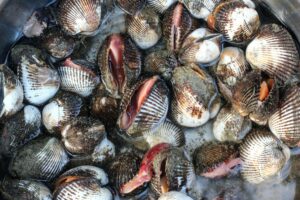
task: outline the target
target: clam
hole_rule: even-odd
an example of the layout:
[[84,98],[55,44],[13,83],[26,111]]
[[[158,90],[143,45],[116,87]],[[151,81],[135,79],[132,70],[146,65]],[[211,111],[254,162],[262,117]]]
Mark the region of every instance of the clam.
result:
[[247,6],[247,5],[240,1],[226,1],[219,4],[209,16],[207,20],[209,27],[214,29],[223,34],[227,41],[236,43],[240,43],[248,41],[253,38],[258,31],[260,24],[260,19],[258,14],[256,10]]
[[271,76],[276,76],[279,80],[284,81],[288,80],[291,76],[297,74],[299,71],[299,54],[297,49],[296,44],[291,35],[283,26],[275,24],[268,24],[263,26],[262,26],[259,32],[252,42],[247,46],[246,55],[247,60],[251,65],[252,69],[258,69],[265,72]]
[[82,98],[74,94],[66,92],[62,92],[64,93],[60,93],[46,105],[44,107],[42,113],[43,123],[47,130],[51,133],[60,132],[62,127],[65,123],[78,116],[80,112],[83,105],[83,101]]
[[52,200],[52,195],[50,190],[47,186],[42,183],[37,181],[25,180],[12,179],[8,177],[5,177],[1,185],[1,192],[5,199],[10,200],[22,199],[23,200]]
[[34,47],[27,45],[17,45],[12,51],[12,56],[15,61],[18,65],[18,75],[23,87],[26,100],[32,104],[37,105],[42,105],[56,94],[59,89],[60,85],[60,80],[57,71],[51,67],[45,62],[45,58],[42,54],[41,50],[37,49]]
[[214,9],[222,0],[181,0],[186,7],[189,11],[195,18],[204,19],[206,20],[211,13],[212,13]]
[[98,57],[98,64],[100,68],[102,81],[105,86],[107,91],[115,98],[121,98],[124,92],[125,88],[130,86],[135,83],[139,76],[141,72],[141,67],[142,63],[141,58],[141,54],[139,50],[131,39],[126,36],[118,34],[112,34],[106,38],[99,52]]
[[200,126],[204,124],[210,119],[211,115],[210,111],[212,106],[218,95],[213,79],[205,70],[201,69],[195,64],[189,64],[188,66],[184,66],[176,68],[173,72],[173,76],[171,80],[173,92],[173,96],[171,104],[171,114],[176,123],[182,126],[189,127],[195,127]]
[[241,164],[241,160],[239,157],[239,146],[237,143],[229,142],[211,142],[203,145],[196,149],[193,155],[193,162],[195,169],[196,174],[202,176],[209,178],[218,178],[226,176],[237,166]]
[[102,165],[105,164],[110,161],[115,157],[116,153],[116,147],[113,142],[108,139],[105,137],[95,148],[91,156],[92,158],[93,163],[102,164]]
[[58,71],[61,81],[61,88],[66,91],[73,92],[83,97],[86,97],[91,95],[93,91],[99,83],[100,82],[100,78],[98,76],[94,71],[94,65],[84,60],[72,60],[69,58],[63,62],[61,66],[59,66]]
[[167,87],[163,80],[162,80],[157,76],[152,76],[152,77],[143,79],[134,85],[133,87],[126,90],[120,106],[121,112],[118,119],[117,124],[119,128],[122,132],[126,132],[127,135],[134,138],[140,136],[143,132],[156,129],[165,119],[168,111],[169,99],[168,94],[169,92]]
[[159,200],[193,200],[192,198],[181,192],[173,191],[169,192],[168,192],[161,195],[158,199]]
[[118,6],[119,7],[125,12],[131,15],[133,15],[140,12],[144,7],[146,4],[146,0],[116,0],[115,2]]
[[267,121],[271,114],[275,111],[279,101],[279,97],[278,84],[277,79],[268,76],[264,74],[259,71],[251,71],[241,80],[237,82],[233,90],[233,96],[232,100],[234,109],[235,109],[243,116],[249,116],[251,120],[260,125],[266,125]]
[[218,59],[221,53],[221,50],[222,46],[221,41],[222,35],[220,34],[215,34],[209,31],[208,29],[204,28],[199,28],[194,31],[188,35],[185,39],[183,43],[179,54],[179,58],[182,64],[183,63],[196,63],[202,65],[211,65],[217,62]]
[[266,181],[275,176],[278,176],[285,165],[288,161],[290,157],[290,152],[289,148],[273,135],[270,131],[262,129],[255,129],[248,135],[246,137],[240,147],[240,155],[243,162],[242,167],[242,177],[247,181],[251,183],[257,184]]
[[23,105],[23,101],[24,95],[22,86],[16,75],[11,71],[9,67],[5,65],[0,65],[0,118],[5,117],[9,117],[15,114],[20,110],[22,109]]
[[143,49],[147,49],[154,46],[159,40],[161,38],[162,34],[161,26],[159,16],[153,10],[149,8],[144,8],[141,12],[136,14],[132,16],[128,16],[126,20],[127,29],[127,33],[131,36],[132,40],[136,43],[139,48]]
[[10,155],[17,151],[20,147],[27,143],[31,140],[37,137],[41,132],[41,114],[38,108],[29,105],[25,106],[23,110],[7,120],[3,126],[1,132],[1,151],[3,154]]
[[160,13],[164,13],[170,6],[177,2],[177,0],[147,0],[147,3],[158,12]]
[[41,43],[42,48],[43,48],[52,56],[56,58],[61,59],[65,58],[71,55],[75,47],[75,40],[71,37],[66,35],[60,30],[56,27],[52,28],[50,28],[46,30],[44,34],[42,35],[40,43]]
[[213,124],[213,133],[215,137],[218,141],[237,141],[243,139],[248,132],[252,129],[252,123],[250,119],[246,117],[241,116],[236,110],[232,108],[232,106],[227,105],[221,109],[216,119]]
[[66,149],[72,154],[80,154],[87,155],[92,153],[97,145],[102,141],[105,136],[106,138],[106,133],[104,125],[99,121],[95,119],[87,117],[79,117],[66,123],[62,129],[61,134],[63,143]]
[[46,137],[32,141],[21,148],[17,152],[11,160],[9,166],[9,172],[13,177],[17,177],[23,179],[32,179],[36,180],[49,181],[56,177],[57,175],[61,173],[63,169],[69,160],[67,153],[61,144],[58,139],[51,137]]
[[86,35],[90,35],[97,31],[98,27],[100,26],[101,20],[102,9],[101,8],[101,0],[63,0],[59,2],[58,9],[58,14],[57,18],[59,24],[65,32],[71,35],[81,34]]
[[160,51],[155,51],[151,53],[150,53],[146,56],[144,66],[145,64],[144,71],[151,74],[161,75],[165,80],[170,80],[172,76],[172,72],[178,64],[177,57],[176,59],[175,55],[170,52],[166,50],[158,50]]
[[282,141],[289,146],[299,146],[300,138],[300,120],[299,112],[300,106],[300,97],[299,95],[300,89],[298,85],[294,85],[286,90],[280,104],[275,113],[270,116],[268,123],[269,127],[273,134],[274,134]]

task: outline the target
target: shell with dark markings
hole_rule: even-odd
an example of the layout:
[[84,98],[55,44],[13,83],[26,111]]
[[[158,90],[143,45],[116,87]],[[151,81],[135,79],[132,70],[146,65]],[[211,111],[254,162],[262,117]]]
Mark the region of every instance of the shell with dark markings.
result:
[[[173,96],[171,106],[171,114],[176,123],[182,126],[189,127],[195,127],[200,126],[204,124],[210,119],[210,115],[218,112],[211,113],[211,108],[218,97],[217,90],[214,83],[213,79],[205,70],[201,69],[195,64],[189,64],[188,66],[184,66],[176,68],[173,72],[173,76],[171,80],[173,91]],[[220,108],[220,104],[217,110],[221,109]]]
[[0,190],[5,199],[10,200],[15,200],[19,199],[26,200],[52,200],[52,195],[50,189],[42,183],[36,181],[12,179],[8,177],[5,177],[1,184]]
[[18,45],[13,48],[11,55],[14,61],[18,66],[18,76],[23,86],[25,97],[30,103],[35,105],[39,105],[43,104],[55,95],[59,89],[60,85],[60,80],[57,71],[51,67],[45,62],[45,58],[42,54],[41,50],[38,49],[32,46],[26,45]]
[[67,153],[57,138],[46,137],[40,139],[34,140],[19,149],[10,162],[9,169],[9,173],[14,177],[25,179],[32,179],[36,180],[49,181],[56,177],[63,169],[69,160]]
[[271,115],[268,122],[269,127],[273,134],[275,135],[286,144],[289,146],[299,146],[300,138],[300,117],[299,113],[300,105],[300,89],[299,84],[291,87],[286,90],[282,100],[279,107],[274,114]]
[[1,145],[1,152],[6,155],[10,155],[17,151],[19,148],[31,140],[37,137],[41,132],[41,125],[42,123],[41,114],[38,108],[29,105],[25,106],[23,110],[7,120],[3,126],[1,130],[1,137],[0,141]]
[[147,0],[148,4],[158,12],[160,13],[164,13],[171,5],[177,2],[177,0]]
[[10,68],[5,65],[0,65],[0,118],[5,117],[9,117],[15,114],[20,110],[22,109],[23,105],[24,94],[22,85],[21,84],[16,75],[10,69]]
[[276,76],[279,80],[284,81],[288,80],[291,76],[297,74],[299,71],[299,54],[297,49],[296,44],[289,32],[283,26],[275,24],[268,24],[261,27],[260,31],[253,41],[247,46],[246,55],[247,60],[251,65],[253,69],[258,69],[263,71],[267,73],[271,76]]
[[161,25],[159,17],[153,10],[149,8],[144,8],[141,12],[136,14],[133,16],[127,16],[126,22],[127,28],[127,32],[131,37],[134,42],[142,49],[147,49],[155,45],[160,39],[162,35]]
[[277,176],[286,164],[290,157],[290,152],[289,148],[285,145],[270,132],[267,130],[261,129],[257,129],[250,132],[244,140],[240,147],[240,152],[241,158],[243,162],[242,167],[242,177],[246,180],[251,183],[257,184],[266,181],[272,177]]
[[254,37],[258,30],[260,26],[260,21],[259,16],[256,10],[249,7],[240,1],[226,1],[219,4],[210,15],[207,20],[210,27],[215,29],[224,35],[225,39],[231,42],[238,43],[246,42]]
[[58,72],[61,79],[61,88],[66,91],[73,92],[83,97],[86,97],[91,95],[93,91],[100,82],[100,78],[99,77],[94,71],[94,65],[84,60],[73,60],[73,61],[69,58],[67,58],[58,69]]
[[222,0],[181,0],[186,7],[193,16],[200,19],[207,19],[208,15],[212,13],[214,9]]
[[157,129],[165,119],[168,111],[169,101],[169,96],[168,98],[169,91],[165,83],[157,76],[152,77],[143,79],[137,83],[131,88],[126,90],[120,106],[121,112],[117,124],[120,130],[126,133],[129,137],[135,138],[136,137],[142,136],[143,132]]
[[266,125],[267,121],[270,116],[276,109],[278,105],[279,101],[279,94],[278,83],[276,78],[269,77],[265,75],[258,71],[251,71],[241,80],[237,82],[233,90],[233,96],[232,100],[233,106],[242,116],[249,116],[251,120],[260,125]]
[[60,93],[46,105],[44,107],[42,112],[43,122],[44,125],[48,131],[48,132],[53,133],[60,132],[62,127],[65,123],[78,116],[80,112],[83,105],[83,101],[82,98],[74,94],[67,92],[62,92],[64,93]]
[[65,124],[61,131],[62,141],[63,142],[65,147],[71,154],[75,154],[88,155],[92,153],[97,145],[106,137],[106,133],[104,125],[99,121],[95,119],[87,117],[79,117]]
[[130,87],[132,84],[136,82],[141,72],[141,68],[142,62],[141,53],[132,40],[128,37],[123,35],[117,34],[112,34],[106,38],[98,54],[98,65],[100,69],[102,81],[105,86],[107,91],[115,98],[121,98],[123,94],[126,87]]
[[58,7],[58,14],[57,18],[60,25],[65,32],[71,35],[81,34],[86,35],[91,35],[97,30],[100,25],[102,12],[101,8],[101,4],[100,0],[60,0]]
[[140,12],[144,7],[146,5],[146,1],[148,0],[115,0],[115,2],[122,10],[131,15],[133,15]]

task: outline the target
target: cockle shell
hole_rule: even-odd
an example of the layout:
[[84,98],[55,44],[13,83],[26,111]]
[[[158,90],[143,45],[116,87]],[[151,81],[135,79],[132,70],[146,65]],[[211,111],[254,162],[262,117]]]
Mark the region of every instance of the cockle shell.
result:
[[147,0],[117,0],[115,1],[116,3],[122,10],[131,15],[133,15],[139,12],[143,9],[145,5]]
[[164,13],[170,6],[177,2],[177,0],[147,0],[147,3],[152,7],[158,12],[160,13]]
[[206,20],[209,15],[210,14],[212,13],[214,9],[222,0],[181,0],[186,7],[193,16],[200,19],[204,19]]
[[172,192],[168,192],[161,195],[158,199],[159,200],[193,200],[192,198],[183,193],[175,191],[170,191]]

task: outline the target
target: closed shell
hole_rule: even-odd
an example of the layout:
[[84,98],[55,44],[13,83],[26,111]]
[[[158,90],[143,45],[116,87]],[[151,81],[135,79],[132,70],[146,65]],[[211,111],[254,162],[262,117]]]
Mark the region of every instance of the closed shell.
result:
[[247,46],[246,55],[247,60],[251,65],[253,69],[258,69],[267,73],[271,76],[276,76],[279,80],[284,81],[288,80],[291,76],[296,74],[299,70],[299,54],[296,47],[296,44],[289,32],[285,28],[280,25],[274,24],[268,24],[261,27],[260,31],[251,43]]
[[187,8],[191,14],[192,15],[197,18],[202,19],[207,19],[208,15],[212,13],[214,9],[222,0],[182,0],[183,3]]
[[177,2],[177,0],[147,0],[147,3],[152,7],[158,12],[160,13],[164,13],[171,5]]
[[168,192],[161,195],[158,200],[193,200],[192,198],[183,193],[174,191],[170,191],[172,192]]
[[133,14],[140,12],[144,7],[146,3],[146,0],[117,0],[115,1],[116,3],[122,10],[131,15],[135,15]]

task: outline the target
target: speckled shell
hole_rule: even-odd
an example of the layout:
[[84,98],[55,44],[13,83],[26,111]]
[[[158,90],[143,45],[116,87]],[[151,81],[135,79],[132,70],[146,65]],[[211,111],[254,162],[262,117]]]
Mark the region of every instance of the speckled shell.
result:
[[100,79],[93,69],[94,65],[84,60],[73,60],[73,61],[69,58],[68,58],[58,67],[58,71],[61,81],[61,88],[66,91],[73,92],[83,97],[86,97],[91,95],[93,91],[100,82]]
[[234,109],[235,109],[243,116],[248,116],[249,114],[250,119],[256,123],[262,125],[266,125],[267,121],[270,116],[276,109],[278,105],[279,101],[279,96],[278,83],[276,78],[275,83],[264,102],[259,100],[260,89],[263,78],[262,77],[261,72],[257,71],[251,71],[241,80],[237,82],[233,90],[233,96],[232,100]]
[[247,46],[246,55],[247,60],[251,65],[253,69],[258,69],[263,71],[267,73],[272,76],[276,76],[279,80],[284,81],[288,80],[292,75],[299,73],[299,54],[296,47],[296,44],[289,32],[283,26],[275,24],[268,24],[261,27],[260,31],[253,41]]
[[35,105],[39,105],[43,104],[51,98],[56,94],[60,86],[60,80],[57,71],[48,65],[45,61],[41,51],[40,50],[28,45],[19,45],[15,47],[13,51],[12,56],[19,56],[18,69],[18,76],[23,86],[25,96],[26,100]]
[[60,132],[60,130],[65,123],[78,116],[81,110],[82,105],[83,107],[83,102],[82,98],[74,94],[66,92],[63,92],[53,99],[46,105],[44,107],[42,113],[43,123],[47,130],[51,133],[55,133]]
[[239,146],[237,143],[231,142],[209,142],[197,148],[193,154],[193,163],[195,168],[195,172],[196,174],[201,176],[201,174],[208,172],[216,168],[223,163],[225,163],[231,160],[232,159],[238,158],[239,154]]
[[177,0],[147,0],[147,3],[158,12],[160,13],[164,13],[171,5],[177,2]]
[[56,177],[60,173],[61,173],[64,167],[69,161],[68,155],[61,144],[58,139],[49,137],[45,137],[32,141],[21,148],[18,151],[11,160],[9,167],[9,171],[12,176],[17,177],[24,179],[32,179],[36,180],[49,181]]
[[131,15],[135,15],[133,14],[140,12],[144,7],[146,3],[146,0],[115,0],[116,3],[122,10]]
[[210,110],[212,105],[214,101],[218,95],[212,77],[204,70],[200,68],[194,64],[190,64],[189,66],[184,66],[176,68],[173,72],[173,76],[171,80],[173,92],[173,96],[171,104],[171,114],[176,123],[182,126],[189,127],[195,127],[200,126],[206,123],[210,118]]
[[[122,97],[126,87],[129,87],[136,82],[141,72],[141,68],[142,62],[141,53],[137,47],[132,40],[128,37],[123,35],[117,34],[112,34],[106,38],[98,54],[98,65],[100,69],[101,73],[101,77],[106,89],[110,94],[113,97],[118,99]],[[113,66],[113,62],[117,62],[117,66]]]
[[225,39],[231,42],[239,43],[247,41],[253,38],[257,32],[260,26],[260,21],[259,16],[256,10],[249,7],[240,1],[227,1],[220,3],[214,10],[210,17],[209,15],[208,22],[209,26],[214,28],[218,31],[224,35]]
[[[117,124],[121,131],[125,132],[128,136],[133,138],[141,136],[143,132],[157,129],[165,119],[168,111],[169,103],[169,91],[164,81],[157,76],[152,77],[143,79],[137,83],[131,88],[127,89],[124,94],[127,94],[122,98],[120,109],[121,109],[121,113],[117,122]],[[143,102],[140,109],[133,120],[130,126],[126,129],[122,128],[121,124],[122,120],[122,116],[126,114],[126,110],[128,106],[132,105],[133,97],[141,86],[150,81],[154,81],[153,85]]]
[[23,105],[24,94],[22,85],[21,84],[16,75],[11,71],[9,67],[5,65],[0,65],[0,118],[3,117],[9,117],[15,114],[20,110],[22,109]]
[[243,162],[242,167],[242,177],[246,180],[251,183],[257,184],[267,180],[272,177],[278,175],[283,167],[290,158],[290,152],[289,148],[285,145],[270,132],[267,130],[261,129],[257,129],[250,132],[244,140],[240,147],[240,152],[241,158]]
[[159,17],[155,12],[155,11],[149,8],[144,8],[141,12],[136,14],[133,16],[128,16],[126,20],[127,32],[131,37],[134,42],[136,43],[139,48],[143,49],[147,49],[153,46],[158,42],[162,35],[161,25]]
[[215,137],[218,141],[237,141],[243,139],[248,132],[252,129],[252,123],[250,119],[246,117],[241,116],[236,110],[232,108],[232,106],[227,105],[221,109],[216,119],[213,124],[213,133]]
[[96,146],[102,141],[105,136],[106,138],[106,133],[104,125],[99,121],[95,119],[86,117],[79,117],[65,124],[61,131],[62,141],[63,142],[65,147],[70,153],[75,154],[79,154],[88,155],[93,152]]
[[42,183],[36,181],[12,179],[8,177],[5,177],[1,185],[1,192],[3,195],[5,199],[12,200],[20,199],[25,200],[52,200],[52,195],[50,189],[47,187]]
[[65,32],[71,35],[81,34],[86,35],[90,35],[94,33],[98,28],[100,26],[102,10],[101,9],[101,4],[100,0],[60,0],[58,7],[58,14],[57,18],[60,25]]
[[193,16],[200,19],[207,19],[207,18],[211,12],[212,13],[214,9],[222,0],[181,0],[186,7]]
[[14,153],[18,149],[25,144],[31,140],[37,137],[41,132],[41,114],[38,108],[29,105],[25,106],[23,110],[7,120],[1,129],[1,140],[0,138],[1,153],[6,155],[10,155]]
[[114,158],[116,154],[116,148],[114,144],[114,143],[105,137],[95,148],[91,156],[93,162],[98,164],[101,165],[105,164]]
[[170,191],[172,192],[168,192],[161,195],[158,199],[159,200],[193,200],[192,198],[183,193],[175,191]]
[[297,85],[291,87],[286,90],[279,106],[275,113],[270,116],[268,123],[269,127],[273,134],[274,134],[286,144],[289,146],[294,146],[299,145],[300,139],[300,118],[299,114],[300,104],[300,87]]

